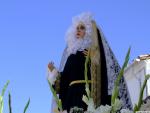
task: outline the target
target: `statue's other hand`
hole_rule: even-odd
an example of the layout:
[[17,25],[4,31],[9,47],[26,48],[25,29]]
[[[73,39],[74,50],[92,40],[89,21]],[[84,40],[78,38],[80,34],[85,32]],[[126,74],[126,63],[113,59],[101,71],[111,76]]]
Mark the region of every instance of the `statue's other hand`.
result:
[[86,49],[82,52],[86,58],[87,54],[88,56],[88,50]]

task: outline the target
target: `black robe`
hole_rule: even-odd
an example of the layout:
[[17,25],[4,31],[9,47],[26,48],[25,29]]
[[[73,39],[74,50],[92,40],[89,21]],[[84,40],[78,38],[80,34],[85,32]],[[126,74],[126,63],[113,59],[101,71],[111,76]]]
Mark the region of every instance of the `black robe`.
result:
[[[63,110],[67,110],[68,111],[72,108],[76,106],[85,110],[87,110],[87,106],[83,101],[82,99],[83,95],[86,95],[85,87],[85,83],[82,83],[74,84],[70,86],[69,85],[72,81],[79,80],[85,80],[84,76],[85,64],[85,60],[86,58],[82,51],[77,51],[77,53],[75,54],[71,54],[68,58],[65,65],[63,72],[61,72],[60,85],[60,93],[59,91],[60,98],[62,102],[62,104]],[[107,88],[108,84],[106,70],[106,64],[104,55],[104,51],[101,50],[101,57],[103,58],[102,63],[103,66],[101,67],[102,73],[102,92],[101,103],[102,105],[106,105],[106,104],[110,105],[111,101],[111,97],[107,92],[108,89]],[[90,67],[90,62],[88,65],[88,79],[91,80]],[[103,49],[102,45],[101,48],[102,49]]]
[[[80,83],[74,84],[70,86],[69,85],[72,81],[79,80],[85,80],[84,75],[84,71],[85,65],[84,67],[86,57],[85,56],[82,51],[77,51],[77,53],[75,54],[71,54],[68,58],[64,68],[63,72],[61,72],[60,85],[60,90],[59,95],[62,102],[62,104],[63,110],[67,110],[68,111],[72,108],[76,106],[85,110],[87,109],[87,105],[82,101],[83,94],[84,95],[86,94],[85,89],[85,83]],[[90,68],[88,65],[88,78],[90,81]]]

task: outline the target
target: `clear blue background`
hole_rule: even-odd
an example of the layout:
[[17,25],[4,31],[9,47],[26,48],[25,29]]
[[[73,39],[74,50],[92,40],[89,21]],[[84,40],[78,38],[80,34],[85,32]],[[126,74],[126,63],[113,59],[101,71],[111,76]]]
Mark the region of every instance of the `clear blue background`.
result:
[[8,113],[8,106],[7,101],[8,91],[10,91],[12,96],[12,107],[13,113],[21,113],[29,97],[31,98],[31,102],[27,113],[50,113],[51,99],[51,95],[48,84],[46,79],[47,67],[48,62],[52,60],[55,62],[56,67],[58,67],[62,54],[62,52],[66,44],[65,43],[64,36],[66,31],[71,24],[72,17],[86,11],[92,12],[98,24],[102,29],[120,64],[122,65],[125,55],[129,46],[132,45],[131,57],[131,61],[136,57],[141,54],[145,54],[149,53],[150,47],[150,1],[148,0],[91,0],[24,0],[0,0],[0,90],[8,79],[10,83],[5,96],[4,101],[5,102],[4,113]]

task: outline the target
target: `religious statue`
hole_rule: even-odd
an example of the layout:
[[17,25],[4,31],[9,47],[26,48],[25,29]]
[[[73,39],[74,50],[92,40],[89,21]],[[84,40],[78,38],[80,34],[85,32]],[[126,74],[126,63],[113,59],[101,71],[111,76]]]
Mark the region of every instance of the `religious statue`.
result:
[[[97,107],[101,105],[111,104],[111,100],[112,90],[114,85],[114,81],[115,81],[120,70],[120,67],[103,33],[101,29],[96,23],[90,13],[82,13],[72,19],[72,24],[70,28],[68,30],[66,34],[66,41],[67,45],[62,56],[62,60],[61,61],[59,70],[55,68],[54,64],[51,61],[48,65],[48,67],[50,71],[48,78],[50,80],[59,95],[60,100],[61,98],[63,110],[69,111],[69,110],[74,107],[83,108],[85,111],[87,108],[87,106],[82,100],[83,95],[86,95],[85,88],[85,77],[84,79],[85,60],[88,53],[90,50],[90,61],[88,64],[88,81],[90,85],[91,95],[94,101],[95,106]],[[119,93],[119,98],[123,101],[123,105],[122,107],[130,109],[132,109],[131,101],[129,95],[127,86],[125,81],[123,77],[120,82]]]

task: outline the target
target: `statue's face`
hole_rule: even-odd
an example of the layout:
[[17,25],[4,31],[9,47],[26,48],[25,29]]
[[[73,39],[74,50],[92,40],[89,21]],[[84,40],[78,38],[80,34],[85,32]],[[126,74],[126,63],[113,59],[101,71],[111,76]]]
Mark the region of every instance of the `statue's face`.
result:
[[86,30],[85,25],[83,24],[79,24],[76,29],[76,37],[79,38],[83,38],[85,36]]

